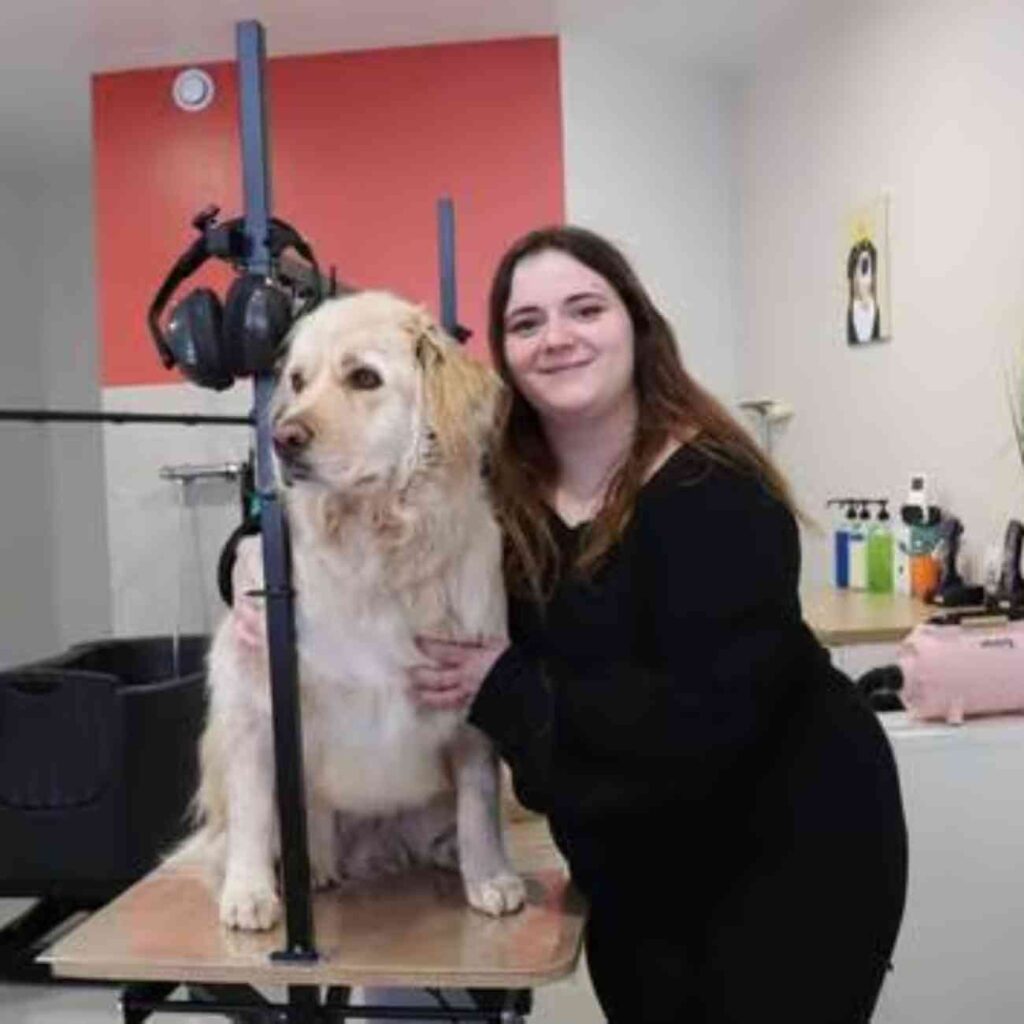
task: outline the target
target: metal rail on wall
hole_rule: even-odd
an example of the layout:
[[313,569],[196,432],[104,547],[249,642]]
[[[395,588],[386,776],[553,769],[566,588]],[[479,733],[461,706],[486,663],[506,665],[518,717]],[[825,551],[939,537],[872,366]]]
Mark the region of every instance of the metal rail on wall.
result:
[[24,408],[2,408],[0,412],[0,421],[14,422],[57,423],[103,423],[122,424],[161,423],[192,426],[197,425],[227,425],[252,426],[254,422],[252,416],[234,416],[174,413],[140,413],[109,411],[34,409]]

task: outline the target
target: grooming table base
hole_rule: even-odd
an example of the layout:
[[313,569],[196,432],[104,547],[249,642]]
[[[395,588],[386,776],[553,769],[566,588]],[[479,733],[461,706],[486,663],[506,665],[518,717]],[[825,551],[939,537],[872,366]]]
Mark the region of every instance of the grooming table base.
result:
[[457,875],[431,871],[315,895],[313,904],[318,961],[311,964],[277,963],[269,955],[284,947],[283,925],[265,934],[229,931],[219,924],[215,901],[194,868],[164,867],[155,870],[41,955],[57,976],[124,981],[172,981],[266,985],[532,988],[561,978],[574,971],[581,945],[584,909],[550,843],[544,821],[536,820],[516,823],[508,831],[510,851],[527,884],[527,905],[515,915],[493,920],[468,908]]

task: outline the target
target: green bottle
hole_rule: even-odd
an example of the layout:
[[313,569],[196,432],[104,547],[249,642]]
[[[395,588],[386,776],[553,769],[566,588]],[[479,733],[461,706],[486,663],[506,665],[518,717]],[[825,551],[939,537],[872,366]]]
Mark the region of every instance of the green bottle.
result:
[[894,587],[893,534],[890,525],[886,499],[881,499],[877,502],[881,507],[876,521],[872,526],[867,538],[868,590],[875,593],[893,593]]

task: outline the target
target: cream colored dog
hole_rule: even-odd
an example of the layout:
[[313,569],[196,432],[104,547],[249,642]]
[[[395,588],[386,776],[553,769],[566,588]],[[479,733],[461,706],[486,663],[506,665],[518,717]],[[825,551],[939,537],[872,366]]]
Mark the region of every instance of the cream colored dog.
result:
[[[274,444],[291,528],[310,859],[315,886],[375,876],[422,863],[460,869],[469,904],[491,916],[516,911],[524,902],[524,886],[508,865],[501,834],[497,759],[484,736],[465,722],[463,712],[421,710],[410,698],[408,669],[424,660],[413,640],[418,633],[452,637],[503,636],[506,622],[498,534],[481,469],[498,389],[495,375],[467,358],[420,309],[381,291],[326,301],[294,329],[274,401]],[[266,652],[242,645],[227,620],[215,634],[209,661],[209,716],[201,747],[201,783],[197,801],[200,829],[187,848],[204,856],[218,881],[221,920],[231,928],[266,929],[281,915],[276,873],[279,845],[276,817],[269,678]],[[259,539],[241,545],[235,575],[235,594],[262,584]]]

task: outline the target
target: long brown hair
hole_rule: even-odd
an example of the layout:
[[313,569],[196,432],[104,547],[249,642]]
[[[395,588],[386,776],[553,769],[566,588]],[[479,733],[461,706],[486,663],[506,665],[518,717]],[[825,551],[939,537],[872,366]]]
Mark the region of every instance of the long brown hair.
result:
[[555,483],[557,468],[537,413],[516,388],[505,357],[505,317],[514,271],[522,259],[551,249],[565,253],[602,276],[615,289],[628,311],[634,334],[634,382],[637,394],[637,420],[630,452],[611,479],[604,504],[589,528],[574,567],[583,576],[592,574],[627,528],[637,496],[653,463],[671,439],[690,445],[714,460],[757,478],[770,493],[794,510],[788,484],[737,421],[685,371],[673,332],[622,253],[612,244],[589,230],[573,226],[550,226],[531,232],[515,242],[502,258],[494,275],[489,300],[489,341],[493,363],[507,386],[498,421],[492,464],[492,481],[498,514],[506,536],[506,580],[512,592],[542,598],[549,593],[558,571],[558,554],[544,501]]

